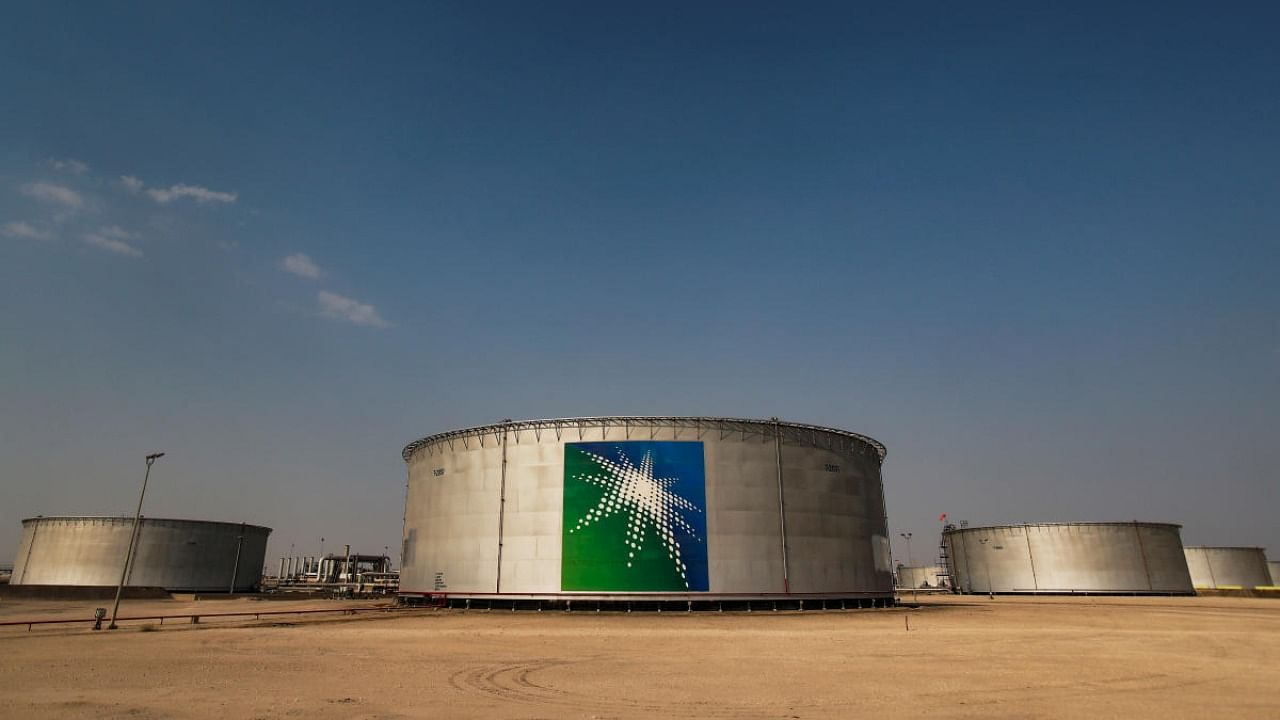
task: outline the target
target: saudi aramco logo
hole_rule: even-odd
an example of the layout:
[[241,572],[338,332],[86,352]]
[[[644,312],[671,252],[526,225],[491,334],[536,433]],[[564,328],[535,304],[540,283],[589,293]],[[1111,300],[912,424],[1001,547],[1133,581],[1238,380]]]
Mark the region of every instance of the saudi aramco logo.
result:
[[562,589],[566,591],[708,591],[704,455],[702,442],[656,441],[567,443],[565,447]]

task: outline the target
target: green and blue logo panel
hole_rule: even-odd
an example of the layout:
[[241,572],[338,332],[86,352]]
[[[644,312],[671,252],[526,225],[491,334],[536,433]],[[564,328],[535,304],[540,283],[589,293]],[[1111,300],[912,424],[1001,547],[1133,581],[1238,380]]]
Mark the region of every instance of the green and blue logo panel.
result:
[[683,592],[708,590],[704,449],[702,442],[665,441],[575,442],[565,444],[564,477],[562,587],[564,591]]

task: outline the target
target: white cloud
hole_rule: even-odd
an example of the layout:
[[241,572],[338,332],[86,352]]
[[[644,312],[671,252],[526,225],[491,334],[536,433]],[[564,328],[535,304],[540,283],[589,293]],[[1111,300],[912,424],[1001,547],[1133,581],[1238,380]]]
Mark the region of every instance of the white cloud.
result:
[[96,233],[85,234],[83,239],[88,244],[97,248],[111,252],[132,257],[140,257],[143,255],[142,251],[127,243],[121,240],[103,236],[103,235]]
[[49,166],[55,170],[68,172],[74,175],[82,175],[88,171],[89,167],[86,163],[72,159],[56,159],[52,158],[48,160]]
[[23,194],[41,201],[63,205],[65,207],[75,210],[81,209],[85,203],[83,197],[73,190],[62,186],[41,182],[27,184],[22,187]]
[[136,239],[140,236],[136,233],[125,230],[118,226],[110,226],[100,228],[98,233],[104,237],[120,240],[127,240]]
[[380,316],[374,307],[340,295],[326,291],[320,291],[317,297],[321,310],[322,315],[333,319],[342,320],[358,325],[383,328],[388,326],[387,322]]
[[139,178],[132,176],[126,175],[124,176],[120,176],[120,181],[130,192],[137,193],[143,188],[144,183]]
[[223,203],[234,203],[237,198],[237,193],[214,191],[203,187],[180,184],[172,185],[169,189],[154,188],[146,190],[147,194],[159,203],[166,204],[183,197],[189,197],[200,203],[218,202]]
[[295,253],[285,257],[281,261],[280,266],[283,270],[301,277],[316,279],[322,276],[323,272],[315,262],[304,253]]
[[4,224],[0,229],[0,234],[9,237],[13,237],[29,239],[45,239],[49,237],[49,233],[41,230],[28,223],[21,221],[15,221]]

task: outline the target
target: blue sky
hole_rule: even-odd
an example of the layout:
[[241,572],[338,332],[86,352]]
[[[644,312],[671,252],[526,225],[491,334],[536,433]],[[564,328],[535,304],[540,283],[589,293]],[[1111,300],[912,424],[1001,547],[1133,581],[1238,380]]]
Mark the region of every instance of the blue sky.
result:
[[1280,555],[1277,522],[1280,409],[1280,107],[1277,11],[1265,4],[1133,6],[1079,3],[1060,10],[977,4],[872,5],[417,3],[394,6],[47,2],[10,5],[0,38],[0,559],[13,555],[25,515],[130,511],[146,452],[161,449],[147,513],[257,522],[276,528],[270,555],[349,542],[364,553],[399,544],[403,496],[402,445],[424,434],[507,418],[619,414],[770,416],[848,428],[884,441],[890,524],[916,534],[915,554],[931,555],[938,512],[975,522],[1138,519],[1182,522],[1187,543],[1270,545]]

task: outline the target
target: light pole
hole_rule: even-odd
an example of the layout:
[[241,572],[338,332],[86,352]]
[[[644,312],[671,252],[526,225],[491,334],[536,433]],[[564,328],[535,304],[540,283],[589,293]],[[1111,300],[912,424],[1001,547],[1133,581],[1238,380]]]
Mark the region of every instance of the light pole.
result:
[[150,468],[155,461],[166,454],[159,452],[145,456],[146,470],[144,476],[144,480],[131,532],[130,539],[120,580],[115,597],[109,626],[109,630],[117,629],[116,619],[123,589],[129,570],[137,537],[141,511],[149,478]]
[[[908,564],[912,571],[912,575],[914,575],[914,563],[911,548],[911,539],[913,535],[911,532],[904,532],[899,535],[906,540],[908,552]],[[916,602],[916,588],[917,582],[912,578],[912,589],[913,603]]]
[[237,543],[235,556],[229,589],[229,595],[233,595],[235,591],[236,582],[242,549],[245,529],[245,524],[242,522],[240,533],[237,537]]

